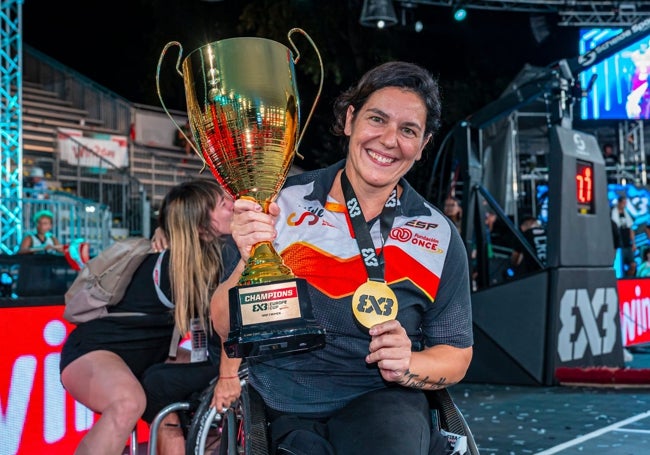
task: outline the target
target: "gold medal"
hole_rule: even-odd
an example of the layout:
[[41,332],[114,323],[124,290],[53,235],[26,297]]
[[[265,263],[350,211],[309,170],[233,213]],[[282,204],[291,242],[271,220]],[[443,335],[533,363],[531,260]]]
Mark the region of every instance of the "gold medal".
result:
[[353,296],[352,301],[352,307],[353,313],[356,319],[360,324],[368,329],[377,324],[396,318],[398,310],[398,302],[395,294],[385,282],[369,280],[358,287]]

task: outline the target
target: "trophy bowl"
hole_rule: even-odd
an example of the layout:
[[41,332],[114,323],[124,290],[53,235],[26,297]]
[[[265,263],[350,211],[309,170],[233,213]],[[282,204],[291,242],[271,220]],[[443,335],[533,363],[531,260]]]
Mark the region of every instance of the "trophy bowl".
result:
[[[207,44],[189,53],[182,63],[182,73],[179,68],[182,56],[182,46],[177,42],[168,43],[161,54],[156,77],[158,92],[163,107],[178,129],[183,132],[166,108],[160,92],[159,77],[161,63],[168,48],[177,45],[180,49],[176,69],[184,81],[188,118],[197,152],[219,183],[236,199],[245,198],[257,201],[266,212],[285,181],[305,129],[300,132],[300,101],[296,83],[295,66],[300,54],[295,57],[290,49],[278,42],[263,38],[243,37],[226,39]],[[324,331],[314,320],[305,281],[295,277],[269,241],[255,245],[237,286],[230,290],[231,334],[224,344],[229,357],[249,357],[307,350],[325,344]],[[316,49],[321,66],[321,84],[305,126],[311,118],[322,89],[323,70],[319,52],[308,35],[300,29],[292,29],[288,34],[289,41],[294,32],[301,32]]]

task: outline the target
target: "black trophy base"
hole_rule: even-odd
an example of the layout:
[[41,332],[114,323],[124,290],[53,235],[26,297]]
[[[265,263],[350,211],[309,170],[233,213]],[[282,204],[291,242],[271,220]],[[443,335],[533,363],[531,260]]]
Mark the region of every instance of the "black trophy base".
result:
[[[228,338],[224,343],[226,354],[232,358],[268,357],[311,350],[325,345],[325,330],[314,320],[305,279],[291,280],[232,288],[229,292],[230,316],[231,328]],[[295,316],[299,316],[280,319],[284,316]],[[284,298],[285,293],[290,297]],[[262,321],[269,318],[268,322]]]
[[281,354],[306,351],[324,346],[325,342],[325,333],[321,327],[306,327],[299,328],[290,328],[286,330],[281,330],[276,326],[272,332],[262,332],[254,330],[242,330],[237,333],[230,332],[228,340],[224,344],[227,355],[232,358],[270,357]]

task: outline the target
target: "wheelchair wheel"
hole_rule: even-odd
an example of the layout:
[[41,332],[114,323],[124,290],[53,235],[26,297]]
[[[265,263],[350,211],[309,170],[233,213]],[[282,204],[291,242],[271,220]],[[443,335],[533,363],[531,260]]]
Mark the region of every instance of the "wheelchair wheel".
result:
[[479,449],[476,443],[470,428],[465,418],[459,410],[459,413],[465,435],[467,436],[468,450],[470,455],[480,455]]
[[231,407],[223,417],[210,407],[212,398],[213,388],[207,389],[195,412],[186,440],[186,453],[196,455],[214,452],[204,449],[206,436],[212,432],[218,432],[219,438],[218,455],[268,455],[269,451],[268,447],[267,424],[264,404],[260,396],[251,388],[244,384],[241,396],[235,406]]
[[221,445],[223,418],[215,410],[210,408],[210,404],[212,400],[214,386],[214,382],[204,390],[199,398],[198,405],[193,414],[191,424],[188,431],[186,439],[186,454],[199,455],[214,453],[221,453],[216,451]]
[[243,433],[245,455],[268,455],[269,451],[268,426],[264,402],[257,392],[251,387],[247,385],[242,389],[241,402],[241,406],[243,410],[243,420],[244,424]]
[[449,432],[467,437],[467,453],[470,455],[480,455],[479,450],[467,421],[461,411],[455,403],[448,390],[449,389],[440,389],[427,392],[427,397],[429,401],[431,408],[435,415],[435,423],[438,430],[442,429]]

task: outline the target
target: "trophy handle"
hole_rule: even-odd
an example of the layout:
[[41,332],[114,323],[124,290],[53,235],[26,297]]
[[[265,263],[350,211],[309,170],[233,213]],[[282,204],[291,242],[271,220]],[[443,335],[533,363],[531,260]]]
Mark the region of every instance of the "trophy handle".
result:
[[320,98],[323,86],[324,76],[324,69],[321,55],[317,47],[311,38],[303,29],[297,28],[292,28],[288,33],[288,39],[296,53],[296,56],[294,60],[294,65],[297,64],[300,58],[300,52],[294,43],[291,37],[295,32],[302,34],[307,39],[314,49],[318,58],[320,67],[320,79],[319,88],[314,100],[310,111],[299,135],[296,145],[296,155],[303,159],[305,158],[299,153],[297,151],[301,142],[307,126],[311,120],[317,104]]
[[159,58],[156,71],[156,90],[163,109],[175,126],[192,148],[193,150],[199,157],[203,163],[203,168],[201,172],[206,168],[207,164],[201,152],[197,148],[194,143],[186,134],[182,127],[175,120],[168,110],[163,99],[160,87],[160,71],[163,60],[170,47],[179,46],[179,52],[176,64],[176,71],[182,78],[183,74],[180,68],[182,62],[183,50],[182,45],[177,41],[171,41],[166,44],[163,49]]

